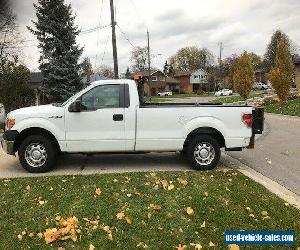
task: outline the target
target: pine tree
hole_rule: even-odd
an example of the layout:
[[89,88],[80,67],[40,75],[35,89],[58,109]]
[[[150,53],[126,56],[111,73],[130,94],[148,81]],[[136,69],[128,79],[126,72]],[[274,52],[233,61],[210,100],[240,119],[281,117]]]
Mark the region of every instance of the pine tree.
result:
[[268,72],[274,67],[275,63],[276,53],[277,47],[280,40],[284,42],[291,52],[293,52],[292,42],[286,34],[280,30],[276,30],[273,34],[271,38],[271,40],[266,49],[266,52],[264,56],[264,61],[263,65]]
[[131,74],[130,69],[128,66],[125,74],[125,78],[127,79],[130,79],[131,78]]
[[163,72],[165,75],[168,75],[169,71],[169,66],[167,60],[164,65]]
[[276,53],[275,64],[270,73],[270,80],[275,90],[275,92],[278,96],[281,101],[285,101],[287,98],[289,94],[289,90],[292,84],[294,68],[293,65],[292,57],[290,53],[289,48],[283,39],[281,39],[278,44],[277,47]]
[[234,88],[237,93],[239,93],[245,100],[249,95],[251,90],[254,82],[254,71],[252,63],[252,60],[248,53],[245,51],[239,58],[235,66],[233,77]]
[[82,53],[82,49],[76,43],[76,37],[79,33],[78,27],[74,23],[75,16],[72,11],[70,4],[65,4],[63,0],[38,0],[38,4],[34,4],[36,11],[37,21],[33,21],[33,25],[36,29],[29,27],[27,28],[37,37],[41,51],[41,55],[39,60],[40,64],[40,69],[43,76],[43,89],[45,94],[53,101],[60,102],[68,98],[82,88],[81,78],[79,73],[80,67],[78,60]]

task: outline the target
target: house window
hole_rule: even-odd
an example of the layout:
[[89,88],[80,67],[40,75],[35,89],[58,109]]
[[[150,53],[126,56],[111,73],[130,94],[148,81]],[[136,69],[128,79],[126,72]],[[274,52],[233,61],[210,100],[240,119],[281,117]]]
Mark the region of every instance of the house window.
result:
[[157,81],[157,76],[152,76],[152,81]]
[[194,75],[194,79],[197,79],[199,77],[196,75]]
[[203,77],[205,76],[201,75],[201,79],[205,78]]

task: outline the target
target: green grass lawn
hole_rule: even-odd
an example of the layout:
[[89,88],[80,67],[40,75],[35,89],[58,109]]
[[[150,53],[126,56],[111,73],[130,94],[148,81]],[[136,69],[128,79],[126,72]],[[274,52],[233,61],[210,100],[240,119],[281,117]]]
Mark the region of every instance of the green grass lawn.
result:
[[147,103],[157,103],[171,101],[172,99],[168,97],[160,97],[156,96],[154,97],[145,97],[144,101]]
[[[195,249],[191,244],[201,244],[204,249],[228,249],[224,244],[223,232],[227,230],[295,230],[298,236],[300,232],[300,213],[297,209],[290,206],[260,185],[239,173],[234,171],[212,171],[208,172],[173,172],[112,174],[87,176],[72,176],[19,178],[7,180],[0,180],[0,249],[57,249],[61,247],[68,249],[89,249],[90,243],[97,249],[175,249],[179,244],[186,245],[188,249]],[[49,228],[64,228],[65,239],[56,241],[51,244],[46,244],[43,234]],[[281,246],[241,246],[240,249],[281,249],[295,249],[295,247]],[[61,218],[68,218],[76,216],[67,223]],[[68,238],[69,229],[73,240]],[[208,247],[210,242],[217,247]]]
[[[242,101],[245,101],[245,99],[239,95],[235,95],[237,96],[221,97],[220,97],[212,101],[214,103],[230,103]],[[263,93],[260,91],[251,91],[251,94],[250,92],[249,98],[259,97],[262,96]]]
[[288,101],[282,104],[280,103],[271,104],[266,106],[265,109],[266,112],[273,113],[281,114],[295,116],[300,116],[300,98],[299,98],[292,100],[288,100]]

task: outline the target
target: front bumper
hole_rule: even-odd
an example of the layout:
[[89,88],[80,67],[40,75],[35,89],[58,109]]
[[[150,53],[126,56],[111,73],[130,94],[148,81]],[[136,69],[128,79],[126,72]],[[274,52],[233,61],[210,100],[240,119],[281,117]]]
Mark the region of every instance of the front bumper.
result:
[[1,140],[1,144],[2,148],[6,154],[13,155],[15,155],[15,149],[14,144],[17,137],[19,133],[15,130],[6,130],[3,135],[3,139]]

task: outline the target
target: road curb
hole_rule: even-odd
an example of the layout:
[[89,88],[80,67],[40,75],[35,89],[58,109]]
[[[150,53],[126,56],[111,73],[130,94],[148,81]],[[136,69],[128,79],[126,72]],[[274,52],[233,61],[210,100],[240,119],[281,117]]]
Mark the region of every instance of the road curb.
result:
[[249,167],[238,160],[226,154],[224,154],[224,165],[233,169],[237,170],[246,176],[250,178],[258,183],[262,185],[270,191],[291,205],[295,207],[300,210],[300,196],[294,193],[283,186],[274,181],[258,172]]
[[296,116],[286,115],[282,114],[272,113],[266,112],[265,115],[274,116],[281,118],[285,118],[296,119],[300,119],[300,117]]

